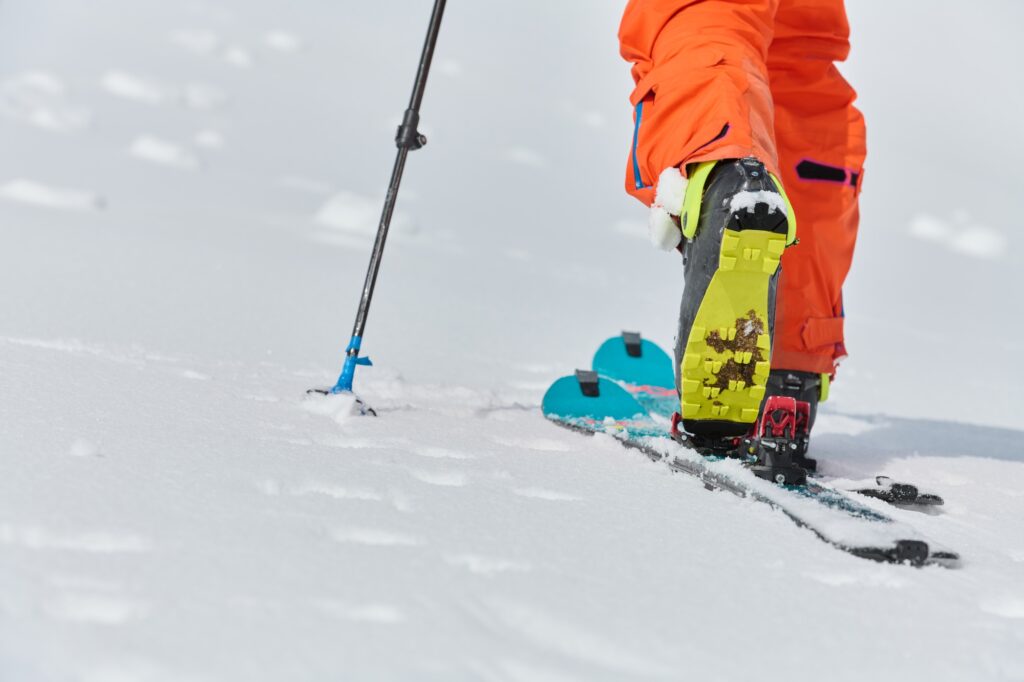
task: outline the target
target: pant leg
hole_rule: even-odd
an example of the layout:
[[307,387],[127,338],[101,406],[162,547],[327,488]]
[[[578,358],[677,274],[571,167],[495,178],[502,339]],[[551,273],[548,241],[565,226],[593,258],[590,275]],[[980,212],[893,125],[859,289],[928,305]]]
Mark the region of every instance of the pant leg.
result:
[[663,170],[695,162],[749,156],[759,157],[773,173],[778,171],[772,105],[766,62],[772,40],[774,17],[780,0],[630,0],[625,10],[619,32],[621,55],[633,64],[632,72],[636,85],[630,99],[635,109],[635,133],[627,166],[626,191],[648,204],[653,201],[655,182]]
[[798,244],[788,249],[783,257],[775,327],[772,367],[833,374],[835,364],[844,354],[842,287],[852,260],[859,219],[858,200],[866,151],[864,119],[853,103],[856,95],[834,64],[845,59],[849,51],[849,30],[843,0],[781,0],[767,62],[775,111],[775,132],[781,179],[798,218]]

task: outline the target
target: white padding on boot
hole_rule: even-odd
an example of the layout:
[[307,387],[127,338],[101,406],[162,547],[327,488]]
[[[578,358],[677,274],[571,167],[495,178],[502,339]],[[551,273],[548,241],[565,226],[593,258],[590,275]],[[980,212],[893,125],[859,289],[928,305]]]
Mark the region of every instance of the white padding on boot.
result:
[[666,251],[670,251],[676,248],[682,240],[682,233],[676,220],[662,206],[654,205],[650,209],[648,226],[651,243],[656,247]]
[[654,205],[664,207],[666,211],[672,215],[677,216],[681,213],[688,181],[675,166],[662,171],[658,180]]
[[682,240],[682,233],[677,219],[682,209],[687,185],[687,180],[676,167],[665,168],[660,175],[657,183],[655,199],[650,209],[648,225],[650,239],[653,245],[662,250],[670,251],[676,248]]

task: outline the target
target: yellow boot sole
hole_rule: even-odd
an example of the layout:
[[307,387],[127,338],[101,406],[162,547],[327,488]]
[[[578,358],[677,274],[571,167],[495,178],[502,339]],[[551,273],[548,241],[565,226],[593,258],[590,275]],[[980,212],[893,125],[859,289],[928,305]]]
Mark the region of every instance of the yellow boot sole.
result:
[[737,231],[726,229],[723,234],[718,268],[705,293],[686,342],[681,369],[681,414],[685,420],[711,420],[753,424],[757,419],[770,372],[771,342],[768,305],[770,279],[777,272],[788,235],[758,230]]

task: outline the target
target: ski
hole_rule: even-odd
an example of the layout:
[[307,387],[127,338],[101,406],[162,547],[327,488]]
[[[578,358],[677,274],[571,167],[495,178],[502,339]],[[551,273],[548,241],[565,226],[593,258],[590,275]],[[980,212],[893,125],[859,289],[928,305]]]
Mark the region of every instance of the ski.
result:
[[[645,367],[644,372],[629,374],[633,381],[623,382],[631,391],[602,374],[608,374],[622,380],[611,353],[598,351],[593,370],[578,370],[575,375],[559,379],[548,389],[541,406],[545,417],[560,426],[588,435],[607,434],[629,449],[640,451],[653,461],[664,463],[674,471],[695,477],[707,488],[722,490],[763,503],[780,511],[799,526],[808,529],[821,540],[852,555],[883,562],[954,567],[959,565],[959,555],[929,543],[914,530],[846,493],[811,478],[798,485],[781,485],[754,476],[750,462],[719,456],[708,456],[670,437],[670,425],[659,409],[675,390],[666,386],[664,373],[655,373],[656,366],[672,362],[656,345],[632,335],[618,340],[619,347],[633,360],[647,356],[645,363],[633,363],[634,368]],[[634,355],[637,342],[641,355]]]
[[[598,349],[591,364],[594,372],[615,382],[627,391],[651,414],[671,419],[678,406],[672,358],[660,347],[636,332],[623,332],[620,336],[608,338]],[[898,508],[915,511],[932,511],[944,504],[943,498],[937,494],[920,491],[915,484],[904,482],[896,482],[886,476],[875,476],[875,485],[854,488],[844,491],[872,497]],[[823,477],[815,471],[816,462],[801,455],[801,460],[812,465],[807,475],[816,482],[824,483]],[[806,453],[808,442],[803,442],[801,450]]]

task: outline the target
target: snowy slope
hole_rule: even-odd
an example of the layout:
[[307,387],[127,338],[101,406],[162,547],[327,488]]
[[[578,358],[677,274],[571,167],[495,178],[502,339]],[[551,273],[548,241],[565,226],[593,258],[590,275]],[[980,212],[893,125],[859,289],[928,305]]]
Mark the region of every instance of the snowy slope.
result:
[[1021,276],[1013,159],[1024,153],[1015,118],[1024,96],[1013,88],[1024,9],[1015,3],[851,6],[855,45],[846,73],[859,89],[871,136],[858,258],[846,294],[850,358],[818,425],[815,448],[826,474],[853,481],[882,472],[941,492],[948,501],[941,515],[895,514],[966,558],[960,571],[876,565],[841,554],[757,504],[713,493],[605,440],[586,440],[548,424],[539,415],[540,396],[551,380],[588,360],[603,337],[631,327],[669,345],[681,283],[677,260],[647,245],[643,211],[619,189],[631,125],[628,70],[615,53],[619,2],[451,3],[423,111],[429,146],[411,157],[364,347],[378,366],[360,372],[357,385],[382,418],[343,418],[343,405],[306,400],[304,390],[337,377],[393,152],[390,139],[407,97],[430,4],[252,0],[6,0],[0,4],[0,371],[0,681],[445,679],[487,680],[1024,679],[1024,477]]

